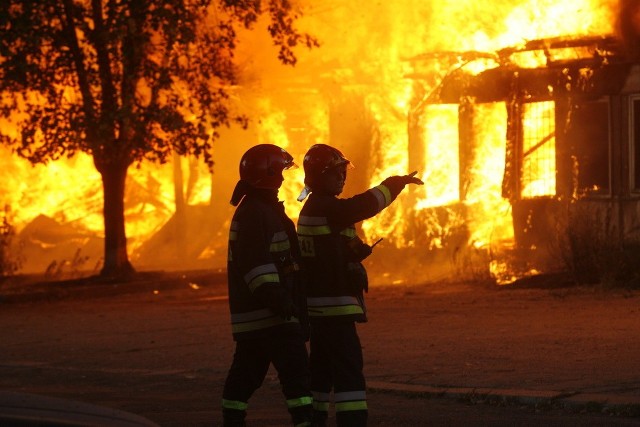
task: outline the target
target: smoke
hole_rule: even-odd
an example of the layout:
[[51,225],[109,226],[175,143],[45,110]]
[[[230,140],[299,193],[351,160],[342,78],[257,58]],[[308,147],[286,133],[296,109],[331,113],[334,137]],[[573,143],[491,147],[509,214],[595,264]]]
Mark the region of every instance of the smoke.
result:
[[640,58],[640,2],[637,0],[620,0],[616,17],[616,30],[619,37],[623,42],[627,53],[631,59],[636,59]]

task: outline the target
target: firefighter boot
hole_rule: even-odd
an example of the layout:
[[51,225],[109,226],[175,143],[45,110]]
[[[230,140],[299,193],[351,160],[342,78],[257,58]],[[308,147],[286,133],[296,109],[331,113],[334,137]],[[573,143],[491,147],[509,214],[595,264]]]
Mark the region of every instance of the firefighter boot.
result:
[[223,427],[246,427],[245,419],[246,415],[246,411],[242,410],[223,408]]

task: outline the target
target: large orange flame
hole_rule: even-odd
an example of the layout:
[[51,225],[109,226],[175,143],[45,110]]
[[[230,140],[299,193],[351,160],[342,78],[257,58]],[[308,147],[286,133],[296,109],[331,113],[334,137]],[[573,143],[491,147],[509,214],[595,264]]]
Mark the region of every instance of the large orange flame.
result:
[[[410,173],[408,122],[416,99],[413,63],[407,60],[429,52],[474,51],[491,53],[508,46],[516,46],[528,40],[565,35],[603,35],[613,33],[614,0],[491,0],[487,2],[464,0],[453,2],[415,0],[398,2],[329,2],[301,7],[304,15],[299,23],[302,29],[316,35],[323,45],[318,49],[300,52],[297,67],[286,68],[276,63],[263,32],[244,33],[238,56],[244,82],[236,97],[253,118],[251,133],[227,132],[218,144],[213,180],[205,168],[182,159],[182,167],[198,171],[188,204],[208,204],[210,200],[225,206],[237,176],[237,162],[243,151],[251,145],[266,142],[277,143],[291,152],[301,167],[304,151],[315,142],[331,142],[341,147],[349,158],[361,150],[371,162],[366,168],[367,186],[374,186],[389,175]],[[400,200],[375,218],[365,221],[362,228],[370,243],[380,237],[399,249],[417,244],[407,234],[408,218],[427,218],[429,209],[460,204],[467,207],[466,224],[470,245],[481,249],[497,242],[509,242],[513,237],[509,203],[500,195],[504,169],[506,122],[504,103],[476,105],[473,118],[475,151],[472,164],[465,166],[466,182],[460,182],[458,105],[434,105],[423,108],[420,121],[424,152],[410,154],[424,161],[424,170],[418,171],[426,186],[401,196]],[[80,155],[73,159],[33,167],[4,150],[0,152],[0,167],[5,190],[0,197],[0,204],[12,206],[15,224],[20,228],[42,213],[62,222],[76,224],[99,235],[102,231],[100,178],[88,156]],[[145,164],[138,168],[132,166],[128,183],[127,226],[131,253],[174,215],[173,165],[158,166]],[[331,104],[352,97],[361,101],[376,144],[353,146],[350,141],[331,141]],[[420,78],[426,96],[436,89],[446,74],[459,67],[473,74],[497,65],[489,54],[468,62],[432,61]],[[531,161],[524,195],[531,197],[553,194],[555,165]],[[301,205],[294,200],[304,184],[302,167],[288,173],[281,194],[289,214],[296,219]],[[546,143],[534,155],[553,159],[553,129],[539,130],[529,126],[524,134],[550,133]],[[547,104],[525,113],[525,123],[536,123],[541,115],[553,114],[553,105]],[[545,57],[534,54],[515,56],[519,66],[540,66]],[[443,244],[434,236],[427,249],[437,248]],[[461,221],[459,216],[451,215],[450,221]],[[435,225],[425,219],[428,227]]]

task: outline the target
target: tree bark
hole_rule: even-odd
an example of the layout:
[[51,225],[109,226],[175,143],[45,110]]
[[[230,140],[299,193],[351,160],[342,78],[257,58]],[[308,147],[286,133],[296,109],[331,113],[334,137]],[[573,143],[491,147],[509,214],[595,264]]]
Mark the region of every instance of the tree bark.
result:
[[125,227],[124,206],[125,183],[127,175],[128,165],[114,162],[100,170],[104,191],[103,210],[105,230],[104,264],[100,276],[114,278],[125,278],[135,272],[128,258]]

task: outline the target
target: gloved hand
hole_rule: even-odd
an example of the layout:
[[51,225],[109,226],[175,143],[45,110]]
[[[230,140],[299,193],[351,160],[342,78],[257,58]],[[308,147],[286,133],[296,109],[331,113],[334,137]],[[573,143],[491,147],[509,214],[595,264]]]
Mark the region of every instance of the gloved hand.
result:
[[404,188],[408,184],[412,184],[423,185],[424,183],[423,181],[416,177],[417,171],[415,171],[410,174],[406,175],[394,176],[389,177],[382,182],[382,184],[388,187],[391,192],[395,195],[399,194]]
[[280,316],[285,320],[289,320],[293,317],[298,317],[298,311],[290,295],[285,288],[280,285],[265,285],[258,289],[263,295],[266,305],[276,314]]

